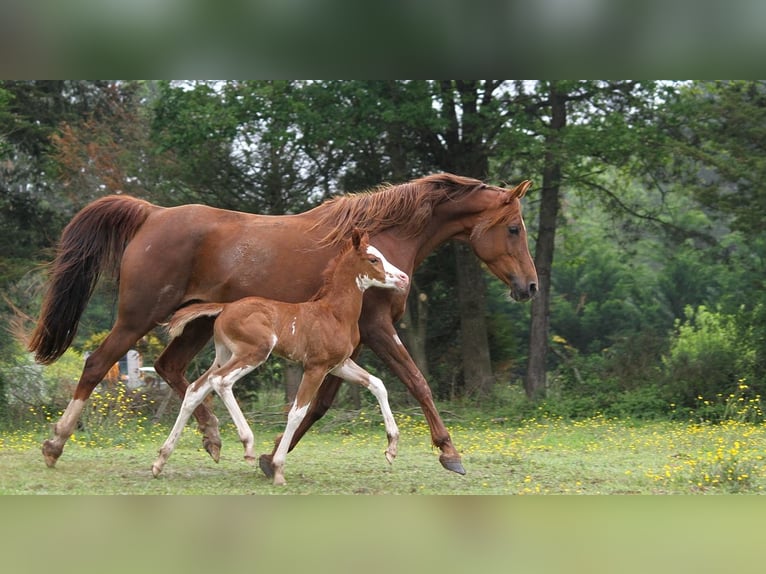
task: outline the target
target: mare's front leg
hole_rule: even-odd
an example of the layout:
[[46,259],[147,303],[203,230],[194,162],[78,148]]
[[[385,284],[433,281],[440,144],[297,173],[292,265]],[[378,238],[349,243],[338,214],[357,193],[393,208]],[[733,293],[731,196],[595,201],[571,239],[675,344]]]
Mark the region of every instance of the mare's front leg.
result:
[[[211,337],[214,320],[212,317],[201,317],[187,325],[182,334],[173,340],[154,363],[157,373],[173,388],[180,398],[184,398],[189,384],[185,377],[185,373],[192,359],[204,346]],[[213,395],[209,395],[208,400],[199,405],[194,412],[202,438],[203,446],[215,462],[219,462],[221,444],[218,421],[211,409]]]
[[343,364],[331,372],[347,381],[361,385],[369,389],[377,399],[383,416],[388,440],[388,445],[385,452],[385,456],[388,462],[392,463],[397,454],[399,435],[399,431],[389,404],[387,391],[381,379],[372,375],[361,367],[351,359],[347,359]]
[[465,474],[460,455],[452,443],[451,438],[435,406],[430,388],[398,336],[390,319],[379,315],[365,317],[364,310],[360,324],[361,340],[382,360],[407,387],[410,392],[418,401],[430,428],[432,443],[442,451],[439,460],[445,469],[461,474]]
[[158,456],[152,466],[152,471],[154,478],[158,477],[169,457],[173,451],[181,435],[186,424],[193,412],[203,401],[210,393],[212,389],[208,375],[209,371],[196,382],[188,387],[186,392],[175,423],[168,437],[160,449]]

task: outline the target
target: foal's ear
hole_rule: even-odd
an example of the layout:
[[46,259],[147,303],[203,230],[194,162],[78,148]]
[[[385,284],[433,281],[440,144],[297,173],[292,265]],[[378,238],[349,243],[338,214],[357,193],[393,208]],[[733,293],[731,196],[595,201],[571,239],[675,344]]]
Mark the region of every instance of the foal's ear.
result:
[[368,240],[368,234],[356,228],[352,229],[352,237],[351,235],[352,244],[355,250],[360,250],[360,247],[366,248]]

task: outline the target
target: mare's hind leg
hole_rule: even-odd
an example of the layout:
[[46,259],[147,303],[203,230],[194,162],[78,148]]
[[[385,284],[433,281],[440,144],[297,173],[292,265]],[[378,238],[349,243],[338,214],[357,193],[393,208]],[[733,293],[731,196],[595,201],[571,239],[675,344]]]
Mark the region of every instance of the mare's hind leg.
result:
[[[189,364],[194,357],[204,346],[211,337],[214,318],[210,317],[202,317],[188,324],[181,335],[173,340],[155,362],[156,371],[183,400],[189,384],[185,377],[185,372]],[[212,395],[209,395],[207,400],[198,406],[194,411],[204,448],[215,461],[219,461],[221,445],[218,422],[211,409]]]
[[61,455],[66,442],[72,434],[80,418],[86,402],[97,385],[101,382],[111,366],[115,364],[147,330],[127,330],[122,328],[119,319],[110,333],[104,341],[87,359],[77,386],[69,403],[59,419],[54,425],[52,438],[44,441],[42,447],[42,453],[47,466],[53,468]]
[[175,423],[168,437],[160,449],[157,458],[152,466],[152,473],[155,478],[160,474],[164,466],[175,447],[191,414],[203,401],[210,393],[212,389],[208,370],[197,382],[187,387],[186,392]]
[[356,383],[366,387],[371,391],[378,401],[383,417],[388,439],[388,445],[384,454],[388,462],[392,463],[397,454],[399,435],[399,431],[389,404],[388,399],[387,391],[381,379],[372,375],[365,370],[349,358],[341,365],[333,370],[332,373],[350,382]]

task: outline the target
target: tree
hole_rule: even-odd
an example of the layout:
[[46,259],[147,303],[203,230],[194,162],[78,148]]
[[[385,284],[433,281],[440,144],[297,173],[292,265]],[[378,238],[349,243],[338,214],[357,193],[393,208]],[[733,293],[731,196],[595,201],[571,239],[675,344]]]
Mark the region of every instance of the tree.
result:
[[[484,180],[490,177],[490,160],[496,152],[499,142],[499,137],[509,118],[501,106],[504,84],[500,81],[485,80],[457,81],[443,80],[433,83],[432,91],[438,128],[426,133],[426,141],[435,164],[440,169]],[[484,274],[478,261],[466,245],[455,245],[454,251],[460,318],[460,343],[465,394],[485,397],[489,395],[494,385],[494,377],[491,363],[486,315],[486,287]]]
[[[539,293],[532,305],[528,368],[524,384],[527,395],[532,399],[541,397],[545,391],[549,334],[552,273],[556,240],[556,231],[560,222],[562,190],[566,187],[574,190],[598,190],[602,201],[619,203],[619,192],[603,185],[599,178],[608,165],[623,169],[633,168],[641,149],[657,138],[657,127],[652,118],[659,103],[658,87],[654,82],[542,81],[536,83],[515,82],[513,96],[507,100],[516,122],[506,137],[512,148],[521,142],[528,158],[524,163],[531,172],[537,171],[543,177],[535,251],[535,261],[540,279]],[[647,153],[645,159],[655,157]]]
[[766,354],[763,350],[766,342],[766,244],[762,236],[763,221],[766,216],[766,189],[763,185],[766,169],[766,82],[759,80],[744,81],[710,81],[692,82],[684,86],[679,96],[666,110],[665,123],[673,142],[667,147],[674,158],[672,176],[688,188],[716,223],[715,240],[698,265],[717,264],[717,272],[712,274],[720,286],[713,304],[722,321],[732,321],[737,333],[747,333],[754,352],[750,374],[759,383],[766,374]]
[[677,156],[678,178],[692,187],[695,197],[705,206],[729,218],[733,229],[754,236],[761,232],[766,206],[766,190],[762,184],[766,175],[766,80],[752,81],[704,81],[692,83],[681,90],[680,96],[666,112],[668,129],[673,139],[671,150]]

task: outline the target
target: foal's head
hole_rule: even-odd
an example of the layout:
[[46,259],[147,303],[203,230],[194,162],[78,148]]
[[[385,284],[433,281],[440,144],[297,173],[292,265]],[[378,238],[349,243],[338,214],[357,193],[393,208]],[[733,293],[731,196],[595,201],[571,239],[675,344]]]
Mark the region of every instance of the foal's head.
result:
[[409,286],[409,276],[389,262],[377,248],[369,244],[367,233],[354,229],[352,233],[349,257],[353,259],[353,270],[359,290],[363,291],[370,287],[378,287],[405,291]]

